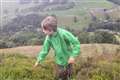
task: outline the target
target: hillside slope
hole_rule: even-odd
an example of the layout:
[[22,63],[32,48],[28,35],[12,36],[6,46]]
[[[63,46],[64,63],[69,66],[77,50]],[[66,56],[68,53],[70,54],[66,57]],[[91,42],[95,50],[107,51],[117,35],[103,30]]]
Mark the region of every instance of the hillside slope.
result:
[[[81,44],[81,56],[84,57],[88,57],[99,56],[103,54],[111,54],[120,53],[120,45],[108,44]],[[0,49],[0,54],[3,53],[3,54],[10,53],[18,53],[23,54],[29,56],[33,56],[33,57],[37,55],[41,49],[43,47],[41,46],[23,46],[19,47],[13,48]],[[49,53],[50,56],[52,54],[53,56],[53,51],[52,49]]]

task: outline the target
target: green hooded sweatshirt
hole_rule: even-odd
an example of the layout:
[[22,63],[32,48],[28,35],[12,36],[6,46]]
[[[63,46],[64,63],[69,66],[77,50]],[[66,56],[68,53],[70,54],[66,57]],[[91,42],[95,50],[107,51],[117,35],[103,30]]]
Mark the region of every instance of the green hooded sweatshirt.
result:
[[38,61],[41,62],[44,60],[50,49],[50,48],[54,48],[53,49],[55,53],[55,60],[56,64],[62,65],[65,66],[68,64],[68,59],[71,57],[75,57],[79,55],[80,51],[80,43],[78,39],[69,32],[63,29],[59,28],[57,28],[57,31],[52,34],[54,35],[49,36],[47,35],[44,42],[42,49],[38,55],[37,58]]

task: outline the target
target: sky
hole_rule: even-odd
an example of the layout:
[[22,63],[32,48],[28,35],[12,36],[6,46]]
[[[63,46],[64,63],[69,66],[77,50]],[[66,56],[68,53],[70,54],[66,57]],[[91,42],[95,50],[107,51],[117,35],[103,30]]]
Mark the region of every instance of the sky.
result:
[[12,10],[12,7],[16,6],[18,2],[18,0],[0,0],[1,2],[1,7],[2,9],[7,8],[11,8]]

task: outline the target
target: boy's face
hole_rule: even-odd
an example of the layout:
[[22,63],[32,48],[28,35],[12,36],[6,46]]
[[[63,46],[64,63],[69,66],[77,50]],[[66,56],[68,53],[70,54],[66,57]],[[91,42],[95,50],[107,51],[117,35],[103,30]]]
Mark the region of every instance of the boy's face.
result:
[[52,35],[54,33],[52,29],[51,31],[43,28],[42,30],[45,35]]

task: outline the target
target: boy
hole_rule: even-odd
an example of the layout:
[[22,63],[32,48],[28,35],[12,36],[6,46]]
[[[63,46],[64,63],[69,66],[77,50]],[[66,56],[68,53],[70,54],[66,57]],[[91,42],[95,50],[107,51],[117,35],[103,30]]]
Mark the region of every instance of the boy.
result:
[[50,47],[54,49],[52,50],[55,50],[55,61],[57,65],[56,65],[57,67],[56,72],[57,72],[56,76],[56,80],[70,80],[70,78],[72,74],[72,64],[76,63],[75,62],[75,58],[79,55],[80,51],[80,44],[77,38],[75,37],[69,32],[63,29],[59,28],[57,28],[57,21],[56,17],[52,16],[49,16],[45,18],[41,23],[42,31],[46,34],[46,38],[44,42],[43,47],[41,51],[38,55],[37,60],[34,66],[35,67],[41,62],[42,62],[48,53],[50,49]]

